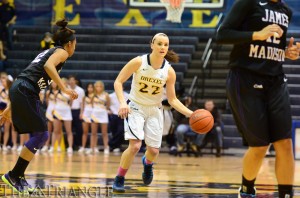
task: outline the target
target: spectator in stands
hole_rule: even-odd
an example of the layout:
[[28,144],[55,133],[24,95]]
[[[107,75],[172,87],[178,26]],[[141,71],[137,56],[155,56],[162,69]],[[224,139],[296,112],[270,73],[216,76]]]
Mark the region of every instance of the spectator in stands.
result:
[[[111,148],[114,153],[119,153],[121,150],[121,144],[123,143],[124,139],[124,120],[119,117],[118,114],[119,106],[120,104],[118,100],[117,96],[115,92],[114,92],[109,95],[110,99],[110,109],[111,113],[109,116],[109,127],[112,134],[112,137],[109,142],[110,150]],[[126,100],[128,99],[128,93],[127,93],[124,91],[123,93]]]
[[[184,151],[185,147],[185,144],[184,139],[186,134],[192,131],[189,125],[189,118],[184,116],[185,115],[178,113],[180,112],[175,111],[174,114],[174,119],[176,123],[177,126],[175,132],[177,138],[178,146],[177,150],[180,152]],[[200,152],[199,151],[198,148],[201,146],[202,142],[203,139],[205,135],[201,134],[196,134],[195,132],[195,137],[192,145],[191,146],[192,151],[196,153]],[[192,106],[192,98],[189,96],[185,96],[182,101],[183,104],[185,104],[185,106],[192,110],[196,110],[197,108]]]
[[6,54],[5,56],[4,51],[3,42],[1,41],[1,37],[0,39],[0,71],[4,71],[4,62],[2,61],[6,60]]
[[13,37],[13,26],[16,22],[17,17],[15,13],[15,9],[14,6],[10,5],[8,1],[9,0],[2,0],[2,5],[0,5],[0,38],[2,38],[2,40],[7,42],[7,45],[8,49],[12,49]]
[[[82,137],[82,145],[78,152],[81,153],[82,153],[87,150],[85,150],[88,137],[88,134],[91,123],[91,117],[93,106],[92,104],[94,95],[94,87],[93,83],[88,83],[86,87],[85,96],[83,99],[83,101],[81,104],[81,109],[80,118],[83,122],[82,123],[83,132]],[[90,152],[89,150],[86,151]]]
[[[9,101],[9,95],[8,97],[9,92],[9,88],[10,88],[13,82],[13,80],[12,76],[3,74],[1,77],[1,81],[2,87],[0,91],[0,111],[2,112],[6,107]],[[11,121],[7,120],[4,124],[4,129],[3,146],[2,148],[3,152],[7,152],[9,149],[7,146],[10,134],[11,131],[11,135],[13,144],[13,149],[11,150],[17,150],[17,134],[15,131],[13,126],[12,125]]]
[[43,39],[40,43],[40,47],[42,50],[46,50],[54,47],[54,41],[52,40],[52,36],[50,32],[46,32]]
[[[56,101],[53,113],[54,119],[54,126],[52,138],[52,145],[49,151],[51,153],[53,152],[55,143],[58,141],[59,142],[62,131],[62,123],[64,123],[64,125],[67,135],[68,146],[67,151],[68,155],[73,153],[73,143],[72,122],[72,115],[71,110],[72,100],[70,96],[60,90],[59,90],[57,94],[56,95]],[[62,78],[62,80],[65,84],[66,88],[68,85],[68,80],[64,78]]]
[[81,104],[85,95],[85,93],[83,89],[76,84],[76,80],[77,81],[75,76],[71,75],[68,79],[70,88],[76,92],[77,94],[78,92],[78,98],[72,101],[71,107],[72,111],[72,119],[73,117],[72,124],[72,129],[74,129],[75,135],[74,147],[78,148],[81,146],[82,142],[82,122],[80,118],[81,106]]
[[214,125],[210,132],[208,132],[205,136],[203,143],[201,146],[201,147],[205,147],[205,146],[209,139],[215,144],[217,152],[216,155],[218,157],[222,156],[221,155],[221,151],[223,144],[223,136],[221,126],[222,125],[221,121],[221,117],[220,113],[217,108],[216,108],[213,100],[206,100],[204,104],[204,108],[209,111],[213,115],[214,121]]
[[98,130],[98,126],[100,123],[101,127],[101,130],[104,148],[104,154],[109,154],[110,150],[109,151],[108,138],[108,112],[110,108],[110,101],[109,94],[105,91],[104,87],[104,83],[101,81],[97,81],[94,85],[95,94],[93,100],[93,108],[91,117],[92,119],[92,129],[91,146],[91,150],[89,151],[96,153],[98,152],[97,144],[98,136],[97,137]]

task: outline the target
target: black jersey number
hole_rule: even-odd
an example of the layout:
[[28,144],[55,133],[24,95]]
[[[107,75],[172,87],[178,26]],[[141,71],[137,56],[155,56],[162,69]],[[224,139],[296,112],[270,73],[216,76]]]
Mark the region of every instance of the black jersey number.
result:
[[141,87],[139,90],[140,92],[145,93],[151,93],[151,95],[155,95],[160,93],[160,87],[156,86],[153,85],[152,88],[154,90],[149,90],[148,86],[149,87],[147,84],[139,82],[141,83],[138,83],[142,86]]

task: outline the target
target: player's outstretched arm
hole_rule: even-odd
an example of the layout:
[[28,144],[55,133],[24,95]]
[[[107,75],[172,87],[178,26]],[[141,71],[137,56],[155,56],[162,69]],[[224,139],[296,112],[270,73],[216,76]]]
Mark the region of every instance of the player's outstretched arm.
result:
[[189,109],[177,99],[176,95],[175,90],[176,74],[173,68],[171,66],[168,73],[168,78],[166,84],[166,90],[168,102],[173,108],[187,117],[190,117],[192,114],[194,112]]
[[59,49],[57,49],[49,58],[45,64],[44,67],[45,70],[49,76],[58,86],[61,90],[63,92],[69,95],[72,99],[76,99],[78,96],[78,94],[74,91],[70,89],[69,89],[65,86],[58,73],[56,70],[56,66],[63,62],[65,62],[69,55],[68,54],[65,50]]
[[129,112],[129,108],[126,102],[123,92],[123,83],[127,81],[134,72],[136,72],[141,65],[142,62],[141,57],[136,57],[128,62],[122,69],[116,79],[114,83],[114,89],[118,99],[120,103],[119,111],[119,115],[122,119],[126,118]]

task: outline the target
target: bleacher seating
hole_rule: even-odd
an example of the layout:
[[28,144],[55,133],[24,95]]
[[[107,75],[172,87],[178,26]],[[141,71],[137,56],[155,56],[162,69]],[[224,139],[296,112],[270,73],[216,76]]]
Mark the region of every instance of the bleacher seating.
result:
[[[81,79],[84,87],[89,82],[93,82],[97,80],[103,80],[106,88],[109,92],[113,90],[113,82],[121,68],[131,59],[138,55],[150,52],[149,42],[151,38],[155,33],[163,31],[169,35],[170,39],[170,48],[179,53],[181,58],[180,63],[173,64],[177,75],[177,87],[181,82],[187,90],[190,86],[194,76],[197,75],[202,79],[201,58],[208,38],[212,36],[215,31],[209,30],[189,30],[185,31],[135,29],[84,29],[76,28],[78,42],[74,56],[68,60],[61,73],[65,77],[71,74],[75,74]],[[232,46],[228,45],[221,45],[218,54],[214,49],[211,60],[211,76],[205,80],[205,88],[202,94],[200,89],[197,94],[199,107],[204,100],[209,98],[214,100],[219,108],[226,110],[226,97],[225,84],[228,71],[227,65],[228,59]],[[28,65],[28,63],[39,53],[39,43],[43,36],[49,29],[45,27],[38,27],[34,29],[31,27],[18,27],[18,40],[14,46],[14,50],[7,53],[12,66],[8,70],[15,75]],[[284,66],[289,82],[289,88],[291,96],[293,119],[300,119],[300,61],[287,61]],[[223,115],[224,129],[224,147],[242,147],[242,140],[236,128],[232,115],[224,111]],[[291,31],[288,36],[300,37],[300,33]],[[130,80],[123,85],[127,91],[130,87]]]

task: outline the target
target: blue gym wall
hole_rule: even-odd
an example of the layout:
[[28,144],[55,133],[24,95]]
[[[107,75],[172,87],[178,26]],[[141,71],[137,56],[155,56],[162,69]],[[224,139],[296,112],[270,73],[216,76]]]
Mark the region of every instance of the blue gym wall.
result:
[[[162,27],[185,28],[195,29],[200,28],[214,28],[216,25],[216,20],[219,13],[228,11],[234,0],[226,0],[226,3],[223,9],[217,11],[209,10],[193,10],[185,9],[182,19],[183,19],[183,23],[181,25],[168,23],[164,20],[166,15],[165,9],[129,9],[124,0],[14,0],[18,16],[18,25],[48,25],[54,20],[65,17],[72,21],[72,24],[78,26],[86,26],[99,28],[114,27],[130,28],[134,27],[153,28]],[[286,0],[294,12],[294,17],[291,23],[292,29],[300,30],[300,0]]]

